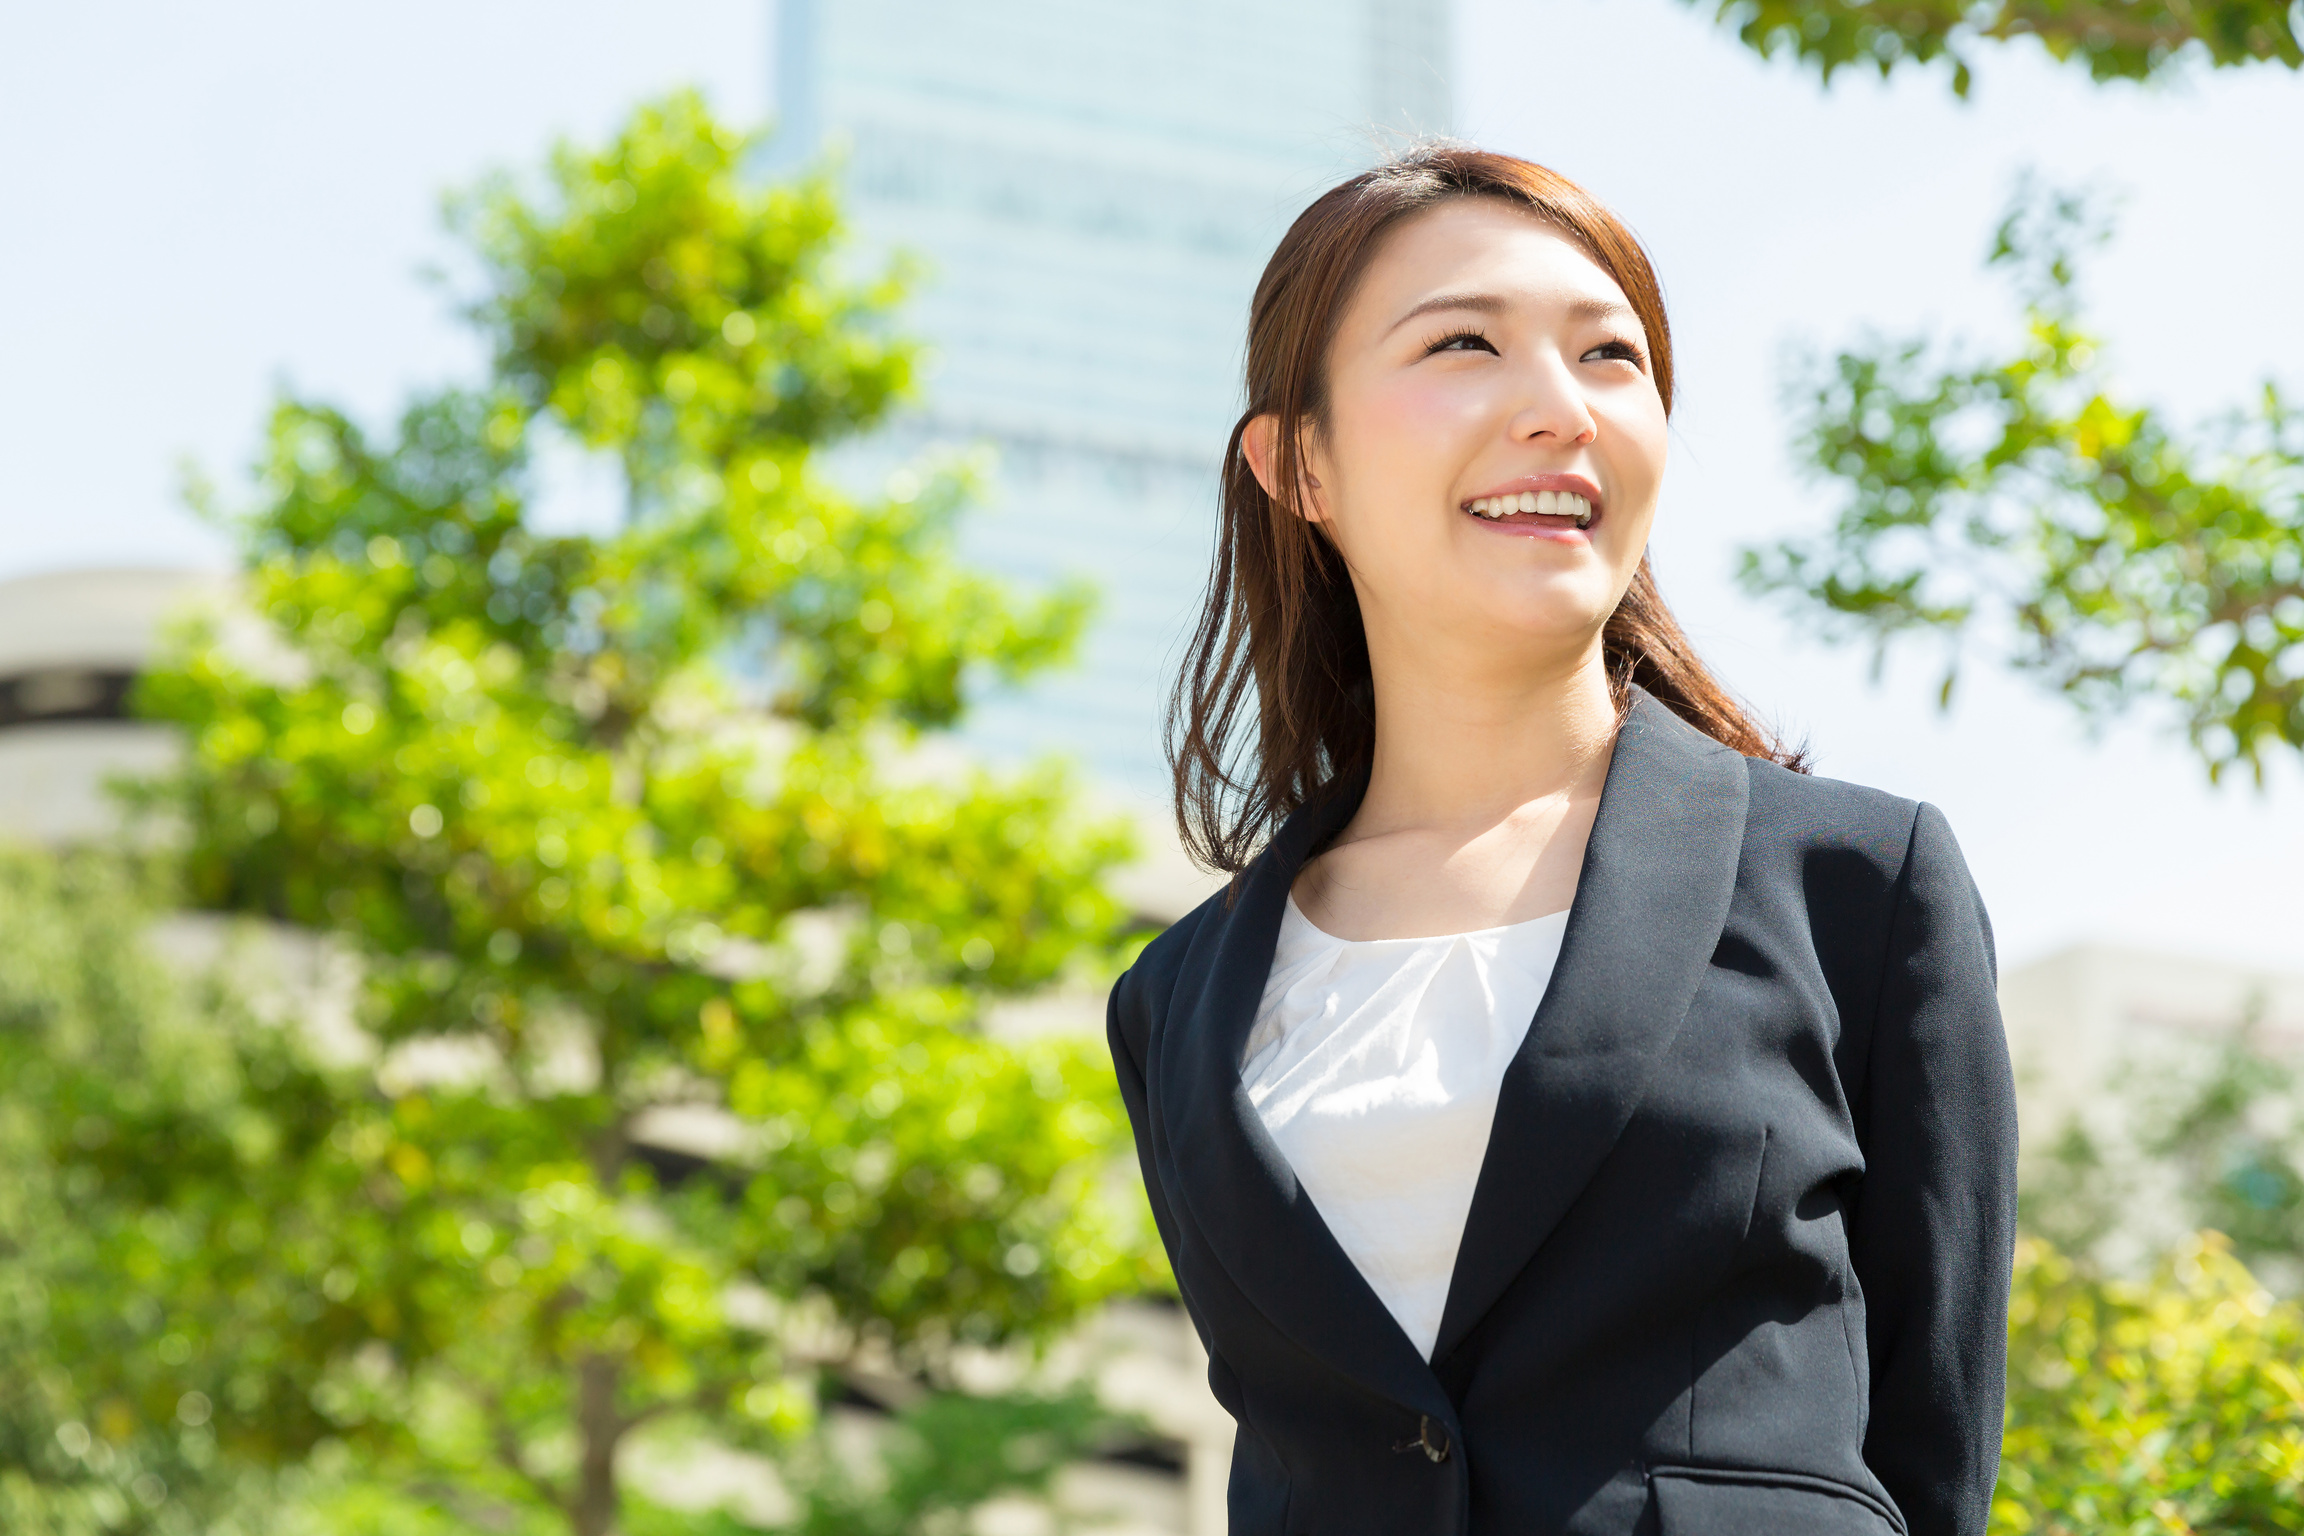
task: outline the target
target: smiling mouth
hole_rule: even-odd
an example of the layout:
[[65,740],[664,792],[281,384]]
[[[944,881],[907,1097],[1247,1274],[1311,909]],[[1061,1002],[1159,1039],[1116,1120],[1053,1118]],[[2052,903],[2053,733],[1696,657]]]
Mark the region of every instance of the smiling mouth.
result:
[[1554,525],[1589,528],[1596,515],[1593,504],[1580,494],[1569,491],[1543,490],[1476,498],[1462,505],[1461,511],[1491,521],[1526,518],[1531,521],[1542,518],[1561,520]]

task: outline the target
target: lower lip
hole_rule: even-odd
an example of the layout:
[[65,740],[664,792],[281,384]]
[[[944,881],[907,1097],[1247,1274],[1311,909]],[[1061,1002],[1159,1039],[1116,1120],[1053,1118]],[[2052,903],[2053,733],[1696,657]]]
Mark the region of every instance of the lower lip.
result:
[[1562,543],[1589,544],[1591,527],[1597,526],[1597,515],[1591,525],[1580,527],[1571,520],[1522,516],[1493,520],[1465,511],[1462,516],[1488,530],[1509,536],[1527,539],[1543,539]]

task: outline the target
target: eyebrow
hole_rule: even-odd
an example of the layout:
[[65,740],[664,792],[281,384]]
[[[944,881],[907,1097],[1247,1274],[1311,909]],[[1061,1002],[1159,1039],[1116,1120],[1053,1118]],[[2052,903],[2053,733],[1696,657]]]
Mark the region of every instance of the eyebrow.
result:
[[[1482,292],[1456,292],[1435,295],[1420,302],[1399,316],[1387,330],[1387,335],[1420,316],[1443,311],[1470,311],[1488,314],[1501,314],[1510,307],[1510,301],[1498,294]],[[1638,315],[1622,301],[1586,296],[1569,301],[1565,307],[1570,317],[1579,320],[1596,320],[1621,317],[1639,325]]]

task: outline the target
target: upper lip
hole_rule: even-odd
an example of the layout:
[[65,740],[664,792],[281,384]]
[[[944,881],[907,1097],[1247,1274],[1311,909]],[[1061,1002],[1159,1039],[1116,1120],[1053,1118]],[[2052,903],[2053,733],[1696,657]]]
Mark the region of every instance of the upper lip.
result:
[[1460,509],[1468,509],[1473,501],[1528,492],[1569,492],[1583,497],[1590,505],[1596,521],[1602,510],[1602,499],[1598,487],[1586,477],[1572,473],[1547,472],[1518,477],[1466,498],[1460,504]]

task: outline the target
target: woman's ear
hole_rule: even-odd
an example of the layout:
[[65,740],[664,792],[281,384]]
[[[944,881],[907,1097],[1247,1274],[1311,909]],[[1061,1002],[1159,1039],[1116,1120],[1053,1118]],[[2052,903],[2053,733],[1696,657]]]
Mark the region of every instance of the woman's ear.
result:
[[[1268,496],[1277,502],[1282,499],[1277,489],[1277,447],[1279,424],[1277,414],[1267,412],[1253,417],[1242,433],[1242,452],[1258,482]],[[1320,480],[1311,472],[1309,444],[1300,441],[1298,463],[1304,494],[1300,499],[1301,510],[1307,520],[1317,523],[1325,520],[1326,510]]]
[[1253,417],[1245,427],[1242,438],[1242,451],[1257,481],[1268,497],[1278,499],[1275,483],[1275,464],[1278,427],[1277,415],[1267,412]]

